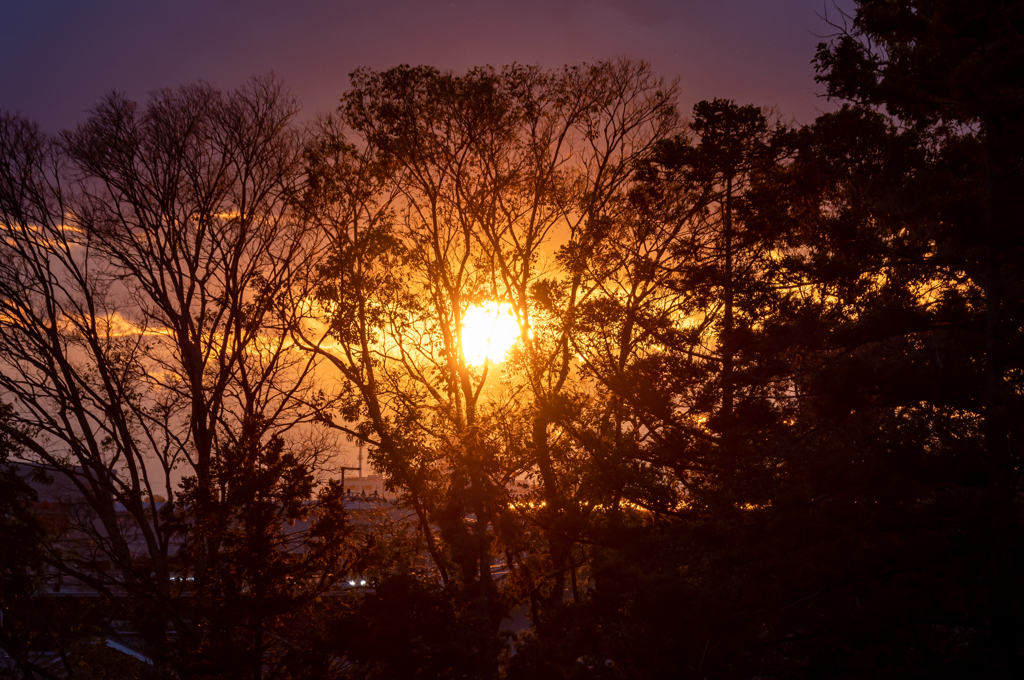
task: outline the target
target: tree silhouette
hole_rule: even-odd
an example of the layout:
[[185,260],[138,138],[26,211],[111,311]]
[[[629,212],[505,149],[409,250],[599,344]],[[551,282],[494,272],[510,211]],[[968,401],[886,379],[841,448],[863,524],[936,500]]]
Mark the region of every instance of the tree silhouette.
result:
[[[441,579],[476,604],[479,627],[493,638],[510,602],[491,576],[495,557],[503,557],[513,575],[508,581],[538,604],[560,608],[567,574],[575,572],[573,516],[583,508],[568,449],[552,445],[552,431],[580,378],[570,339],[575,311],[586,291],[581,268],[565,279],[548,275],[558,231],[570,234],[566,253],[594,247],[608,214],[622,201],[631,169],[676,123],[671,101],[645,65],[620,62],[546,73],[534,68],[477,69],[458,76],[423,67],[357,72],[343,103],[341,120],[360,141],[349,147],[333,127],[311,152],[311,205],[327,217],[336,244],[329,264],[319,270],[321,303],[326,311],[326,336],[304,335],[302,343],[335,363],[353,387],[353,405],[343,414],[361,421],[357,428],[334,422],[372,445],[371,459],[417,513]],[[475,367],[465,357],[463,317],[468,308],[487,300],[508,303],[521,328],[520,343],[501,368],[490,361]],[[514,489],[518,479],[530,476],[535,489],[526,497]],[[499,647],[495,641],[477,647],[493,660]],[[325,347],[324,336],[342,344],[341,352]],[[359,187],[365,194],[340,191],[345,186]],[[502,386],[492,375],[502,369]]]
[[[267,422],[254,418],[245,421],[237,443],[216,454],[212,463],[212,498],[202,498],[204,491],[195,475],[183,479],[177,520],[186,525],[184,549],[177,554],[189,567],[202,562],[207,575],[197,586],[188,605],[195,620],[195,639],[186,642],[200,648],[195,662],[185,660],[189,673],[231,675],[238,670],[240,659],[248,659],[253,679],[263,677],[265,665],[274,673],[275,658],[267,658],[268,639],[290,637],[285,616],[303,610],[334,583],[346,578],[355,558],[346,541],[351,531],[343,505],[343,488],[332,482],[314,495],[314,471],[285,449],[285,440],[273,435],[266,439]],[[195,573],[188,567],[180,573]]]
[[[159,667],[190,677],[790,677],[1020,675],[1022,304],[1021,3],[863,1],[816,56],[819,80],[844,105],[805,127],[785,125],[770,111],[721,99],[699,102],[685,124],[675,109],[676,87],[654,76],[649,65],[624,59],[548,70],[517,65],[447,73],[427,66],[356,70],[338,111],[298,131],[292,103],[274,80],[256,80],[229,94],[202,84],[156,93],[144,107],[111,94],[77,130],[51,140],[18,116],[0,115],[0,454],[33,461],[77,489],[67,515],[73,540],[37,540],[20,482],[4,472],[4,535],[22,557],[2,560],[5,602],[28,598],[33,574],[45,568],[88,585],[142,634]],[[396,501],[357,504],[327,479],[336,435],[364,443]],[[505,357],[469,357],[470,312],[486,303],[515,318],[519,339]],[[366,586],[333,588],[348,571],[365,574]],[[529,614],[529,630],[503,631],[504,620]]]
[[[322,445],[295,426],[313,414],[307,402],[316,385],[315,359],[291,350],[288,328],[297,315],[282,305],[304,258],[317,251],[316,235],[290,210],[299,182],[301,142],[290,125],[294,107],[273,80],[257,80],[228,95],[204,85],[157,93],[145,108],[113,94],[98,105],[87,123],[56,141],[45,138],[33,125],[3,114],[2,222],[6,235],[0,277],[2,387],[13,413],[2,429],[29,458],[72,485],[77,498],[69,498],[77,550],[58,544],[49,552],[50,565],[121,604],[157,658],[166,659],[168,621],[182,638],[198,638],[175,560],[182,540],[196,524],[184,523],[172,512],[182,471],[196,481],[190,510],[201,518],[213,496],[215,460],[245,438],[285,437],[304,470],[320,472]],[[222,547],[212,540],[194,556],[191,574],[201,592]],[[262,423],[260,433],[244,432],[246,423]]]

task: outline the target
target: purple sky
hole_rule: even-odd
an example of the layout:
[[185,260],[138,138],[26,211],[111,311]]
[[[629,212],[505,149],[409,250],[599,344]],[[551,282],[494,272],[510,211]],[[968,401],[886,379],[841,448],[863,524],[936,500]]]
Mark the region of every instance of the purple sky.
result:
[[[304,117],[333,108],[348,84],[347,73],[360,66],[382,69],[402,63],[423,64],[458,70],[481,64],[529,63],[549,67],[622,55],[651,61],[655,71],[669,79],[680,77],[684,114],[700,99],[726,96],[742,104],[775,105],[783,116],[804,124],[831,106],[819,96],[811,60],[817,43],[832,30],[818,15],[837,16],[833,0],[380,0],[376,2],[286,0],[7,0],[0,5],[0,24],[5,28],[0,47],[0,107],[36,120],[50,133],[78,123],[103,94],[115,89],[141,101],[154,89],[203,80],[231,89],[250,76],[274,71],[301,101]],[[851,8],[853,0],[840,0],[840,7]]]

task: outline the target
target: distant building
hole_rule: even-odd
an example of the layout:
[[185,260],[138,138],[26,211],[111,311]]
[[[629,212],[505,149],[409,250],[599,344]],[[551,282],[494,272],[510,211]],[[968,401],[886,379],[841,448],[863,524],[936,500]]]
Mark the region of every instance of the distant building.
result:
[[347,494],[355,495],[376,496],[389,500],[394,499],[395,495],[386,490],[383,477],[380,475],[369,475],[367,476],[346,477],[344,480],[344,488]]

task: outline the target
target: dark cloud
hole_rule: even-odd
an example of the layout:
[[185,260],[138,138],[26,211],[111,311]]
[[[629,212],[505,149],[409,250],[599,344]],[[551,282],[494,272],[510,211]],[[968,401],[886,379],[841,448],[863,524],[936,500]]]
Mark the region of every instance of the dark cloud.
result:
[[234,87],[251,75],[275,71],[304,103],[305,115],[333,107],[347,83],[347,74],[357,67],[384,68],[401,63],[425,63],[457,70],[479,64],[526,63],[550,66],[624,55],[648,60],[667,78],[680,77],[684,110],[700,99],[719,96],[757,104],[777,105],[783,113],[806,123],[824,103],[816,97],[811,62],[818,36],[829,28],[816,14],[824,10],[821,0],[725,0],[713,3],[695,0],[521,0],[517,2],[454,0],[396,0],[389,2],[186,0],[162,3],[126,1],[35,0],[29,3],[5,3],[0,12],[0,22],[6,29],[0,52],[0,106],[39,120],[49,131],[74,125],[104,93],[117,89],[142,99],[152,90],[202,79],[224,87]]

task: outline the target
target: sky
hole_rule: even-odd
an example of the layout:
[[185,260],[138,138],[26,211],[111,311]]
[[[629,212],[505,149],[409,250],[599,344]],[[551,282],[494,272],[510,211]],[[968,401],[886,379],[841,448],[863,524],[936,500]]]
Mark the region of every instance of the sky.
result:
[[851,9],[853,0],[848,0],[759,0],[363,0],[0,0],[0,108],[37,121],[49,133],[76,126],[105,94],[116,90],[143,102],[152,91],[202,80],[230,90],[254,75],[277,74],[302,105],[301,119],[334,109],[348,84],[348,74],[358,67],[384,69],[401,64],[426,64],[458,72],[477,65],[536,64],[546,68],[624,56],[649,61],[655,72],[669,80],[679,78],[681,111],[686,115],[699,100],[722,97],[744,104],[775,107],[783,119],[808,124],[821,112],[836,108],[822,97],[823,87],[815,83],[812,61],[817,44],[836,31],[824,19],[837,20],[839,7]]
[[854,0],[371,0],[0,0],[0,108],[37,121],[46,132],[55,133],[85,121],[92,106],[112,90],[142,102],[155,90],[204,80],[226,90],[235,88],[252,76],[275,73],[303,105],[300,121],[334,109],[348,85],[348,74],[360,67],[384,69],[401,64],[426,64],[457,72],[478,65],[531,64],[553,69],[565,64],[626,57],[649,61],[656,72],[670,81],[679,78],[681,112],[688,114],[695,102],[716,97],[775,108],[783,119],[805,124],[835,106],[818,96],[824,89],[814,82],[813,58],[817,44],[836,31],[824,19],[839,19],[837,6],[850,9]]

